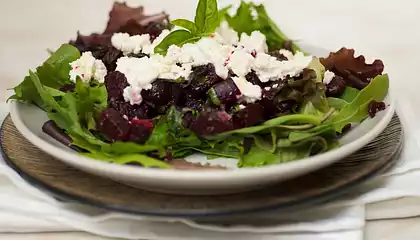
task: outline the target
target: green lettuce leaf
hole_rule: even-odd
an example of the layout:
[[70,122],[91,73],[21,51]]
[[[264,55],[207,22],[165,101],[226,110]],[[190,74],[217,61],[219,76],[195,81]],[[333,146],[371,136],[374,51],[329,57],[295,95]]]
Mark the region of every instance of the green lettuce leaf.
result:
[[[65,84],[71,83],[70,78],[69,80],[70,63],[76,60],[80,57],[80,53],[77,48],[69,44],[64,44],[45,61],[41,66],[37,68],[36,74],[39,79],[41,84],[48,88],[57,89]],[[36,104],[36,105],[44,109],[44,104],[32,81],[30,76],[27,76],[20,84],[13,89],[15,94],[9,98]]]

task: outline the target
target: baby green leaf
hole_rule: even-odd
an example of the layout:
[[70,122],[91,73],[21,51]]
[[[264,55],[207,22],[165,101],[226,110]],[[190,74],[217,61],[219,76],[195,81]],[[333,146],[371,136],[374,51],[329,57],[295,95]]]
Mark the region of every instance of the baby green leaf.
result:
[[212,33],[219,25],[219,14],[217,4],[217,0],[199,0],[199,2],[196,10],[195,23],[199,32],[204,33]]
[[154,52],[158,54],[166,55],[167,49],[172,45],[182,46],[184,44],[194,39],[194,35],[190,32],[185,30],[177,30],[172,32],[159,44],[159,45],[155,47]]
[[185,19],[177,19],[170,22],[172,23],[172,24],[177,26],[182,27],[188,30],[193,34],[195,34],[197,32],[197,28],[195,24],[195,23]]

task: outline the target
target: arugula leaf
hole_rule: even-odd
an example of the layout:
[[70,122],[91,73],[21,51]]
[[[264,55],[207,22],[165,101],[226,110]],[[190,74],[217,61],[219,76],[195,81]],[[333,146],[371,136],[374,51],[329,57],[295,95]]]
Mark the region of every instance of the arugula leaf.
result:
[[167,49],[172,45],[182,46],[183,45],[187,43],[190,43],[199,40],[199,37],[195,37],[191,32],[184,30],[180,29],[172,32],[158,45],[155,47],[154,52],[158,54],[166,55]]
[[334,98],[330,97],[328,98],[327,98],[329,106],[332,108],[336,109],[337,110],[341,110],[349,103],[343,99],[339,98]]
[[[238,32],[239,36],[243,33],[250,35],[254,31],[259,31],[265,35],[266,37],[267,44],[270,50],[276,50],[284,47],[286,43],[290,41],[283,32],[279,29],[275,23],[268,15],[263,5],[256,5],[252,3],[247,3],[242,1],[235,15],[231,16],[225,13],[226,20],[231,28]],[[301,50],[296,44],[292,43],[292,50],[295,52]],[[257,18],[253,18],[252,11],[255,11],[257,14]]]
[[[68,74],[70,70],[70,63],[76,60],[80,57],[80,53],[77,48],[69,44],[63,44],[60,48],[49,57],[41,66],[37,68],[36,74],[39,79],[41,84],[47,87],[56,89],[60,87],[65,84],[71,83],[70,79]],[[29,75],[18,85],[14,89],[15,94],[9,98],[27,102],[31,102],[44,109],[44,104],[35,87]]]
[[188,146],[200,146],[202,142],[195,133],[190,130],[183,127],[182,124],[182,113],[174,108],[176,107],[171,107],[164,116],[161,116],[153,130],[147,142],[148,145],[152,145],[160,147],[160,149],[165,149],[171,146],[175,145],[179,147]]
[[361,90],[355,89],[357,88],[346,87],[341,97],[340,98],[347,102],[351,102],[356,98],[360,91]]
[[354,122],[358,122],[367,117],[368,115],[368,104],[373,100],[378,101],[382,101],[388,93],[389,83],[389,78],[387,74],[383,75],[380,75],[371,80],[371,82],[362,90],[358,94],[353,100],[353,101],[348,104],[336,115],[328,121],[335,125],[336,131],[341,132],[342,128],[349,123]]
[[197,33],[198,30],[196,25],[195,24],[195,23],[185,19],[177,19],[172,21],[171,20],[171,24],[181,27],[182,27],[188,30],[193,34]]
[[269,151],[264,150],[254,145],[249,151],[247,154],[242,155],[239,163],[239,167],[260,167],[266,165],[270,162],[274,162],[277,161],[278,157],[278,153],[273,153]]
[[225,18],[231,28],[235,30],[238,34],[239,36],[243,33],[245,33],[249,35],[254,31],[258,30],[261,28],[260,23],[253,18],[252,14],[251,9],[253,6],[253,4],[242,1],[234,16],[231,16],[226,13],[225,14]]
[[322,118],[313,115],[303,114],[291,114],[269,120],[260,125],[256,126],[248,127],[213,135],[214,136],[206,136],[206,139],[223,139],[234,134],[244,135],[248,135],[262,132],[271,128],[285,127],[281,125],[287,123],[299,124],[303,124],[320,125]]
[[308,68],[314,70],[316,73],[316,77],[315,82],[320,83],[322,83],[324,75],[324,74],[326,70],[324,66],[320,61],[318,58],[314,57],[310,64],[309,64]]
[[277,149],[274,153],[265,150],[260,148],[255,145],[251,148],[249,152],[241,157],[241,161],[238,163],[240,167],[258,167],[275,164],[293,161],[310,156],[312,148],[316,145],[312,141],[301,146],[282,148]]
[[141,145],[136,143],[130,142],[122,142],[118,141],[107,145],[103,145],[101,149],[101,151],[109,153],[123,154],[134,153],[144,153],[154,151],[159,149],[156,146],[152,145]]

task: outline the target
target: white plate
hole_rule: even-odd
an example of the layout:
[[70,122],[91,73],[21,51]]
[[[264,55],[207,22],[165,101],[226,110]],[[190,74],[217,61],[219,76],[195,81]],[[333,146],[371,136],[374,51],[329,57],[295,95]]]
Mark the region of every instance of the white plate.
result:
[[[11,117],[18,130],[33,144],[42,150],[70,165],[87,172],[134,186],[155,191],[185,194],[210,194],[238,192],[262,187],[269,184],[286,180],[302,175],[329,165],[354,152],[361,148],[380,134],[389,123],[394,113],[394,104],[388,95],[385,101],[388,106],[386,110],[379,113],[375,118],[366,120],[354,128],[340,140],[343,144],[340,148],[318,155],[292,162],[256,168],[232,168],[227,170],[193,171],[189,170],[157,169],[150,169],[127,165],[118,165],[100,161],[81,156],[72,150],[53,139],[48,135],[42,132],[42,124],[48,120],[46,113],[37,107],[13,101],[11,105]],[[327,51],[311,47],[304,49],[316,56],[326,55]],[[221,159],[217,162],[229,166],[235,165],[235,160]],[[189,159],[193,161],[205,162],[205,156],[197,155]]]

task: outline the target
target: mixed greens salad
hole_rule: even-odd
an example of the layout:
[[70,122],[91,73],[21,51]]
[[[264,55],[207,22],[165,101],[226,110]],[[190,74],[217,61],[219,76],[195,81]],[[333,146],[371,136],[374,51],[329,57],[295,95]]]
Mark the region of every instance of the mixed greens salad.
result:
[[196,153],[202,153],[209,159],[222,157],[239,159],[239,167],[255,167],[292,161],[318,154],[339,147],[339,137],[355,123],[359,123],[387,106],[382,102],[388,92],[389,82],[387,74],[382,74],[384,67],[382,61],[376,60],[371,64],[366,63],[363,56],[355,57],[352,49],[343,48],[325,58],[318,58],[305,53],[293,42],[284,35],[268,15],[263,5],[242,2],[235,13],[231,6],[218,10],[217,0],[199,0],[194,21],[183,19],[170,20],[165,12],[149,16],[145,15],[142,7],[132,8],[123,3],[114,3],[105,32],[85,36],[78,34],[77,39],[61,46],[40,66],[29,74],[14,90],[15,94],[10,98],[37,105],[45,111],[51,121],[44,124],[43,131],[87,157],[118,164],[137,164],[145,167],[172,168],[174,162]]

